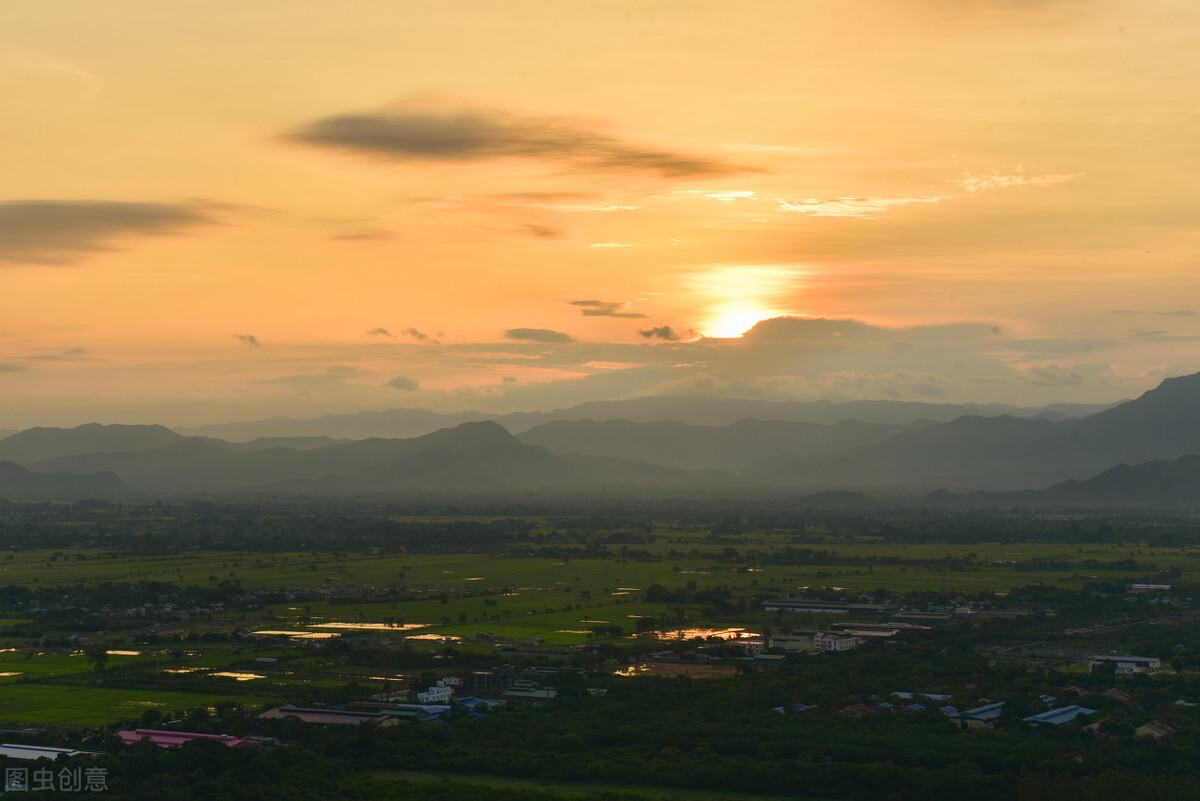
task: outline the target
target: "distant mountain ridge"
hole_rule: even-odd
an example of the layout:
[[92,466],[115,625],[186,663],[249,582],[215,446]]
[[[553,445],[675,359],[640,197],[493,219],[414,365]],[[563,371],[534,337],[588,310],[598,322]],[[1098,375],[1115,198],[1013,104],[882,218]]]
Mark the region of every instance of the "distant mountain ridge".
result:
[[1140,397],[1085,418],[1060,421],[1003,416],[993,417],[966,416],[947,423],[903,431],[883,441],[827,457],[800,457],[753,476],[760,483],[836,488],[911,491],[940,487],[958,491],[980,489],[1006,491],[1040,487],[1070,479],[1091,476],[1117,464],[1176,458],[1200,452],[1200,374],[1169,379]]
[[[236,442],[181,434],[160,426],[81,426],[74,429],[34,428],[0,439],[0,463],[5,463],[0,496],[76,497],[218,493],[388,494],[571,493],[647,492],[788,498],[824,498],[831,504],[862,505],[863,493],[953,507],[983,504],[1190,507],[1200,490],[1194,474],[1200,457],[1200,374],[1169,379],[1138,398],[1083,418],[1061,419],[1061,413],[1044,411],[1028,416],[970,414],[947,421],[921,420],[904,423],[852,420],[824,424],[772,419],[743,419],[715,425],[666,420],[590,419],[538,423],[515,436],[497,421],[469,421],[410,438],[337,438],[300,434]],[[744,408],[743,403],[707,400],[686,406],[681,413],[695,418],[715,417]],[[667,412],[666,398],[602,407],[653,417]],[[900,416],[928,406],[866,403],[830,406]],[[572,410],[604,410],[588,403]]]
[[688,485],[703,478],[698,474],[625,460],[598,459],[585,456],[564,457],[519,441],[496,422],[462,423],[418,438],[354,440],[301,449],[281,447],[250,448],[207,438],[180,438],[160,448],[67,455],[30,465],[40,472],[81,474],[108,471],[134,489],[167,493],[292,491],[345,493],[406,492],[479,493],[534,488],[551,489]]
[[1043,489],[1017,492],[978,492],[962,495],[942,491],[933,493],[926,499],[930,505],[945,508],[1014,508],[1066,510],[1075,509],[1101,509],[1144,510],[1157,509],[1190,510],[1200,509],[1200,455],[1189,455],[1173,460],[1156,460],[1134,465],[1121,464],[1086,480],[1072,479]]
[[128,488],[112,473],[103,472],[86,474],[46,473],[33,472],[11,461],[0,461],[0,498],[7,500],[31,500],[78,498],[96,496],[114,496],[122,493]]
[[1000,404],[953,404],[879,400],[838,402],[830,401],[778,401],[680,396],[657,396],[626,400],[590,402],[558,410],[496,414],[476,411],[441,413],[418,409],[397,409],[329,415],[309,419],[281,418],[175,428],[180,434],[241,441],[262,437],[323,436],[346,439],[413,437],[466,422],[494,420],[516,435],[551,422],[626,420],[632,422],[675,422],[691,425],[724,426],[748,419],[831,425],[849,420],[888,425],[906,425],[919,420],[946,422],[967,414],[992,415],[1076,417],[1101,411],[1108,405],[1067,404],[1044,407],[1019,407]]

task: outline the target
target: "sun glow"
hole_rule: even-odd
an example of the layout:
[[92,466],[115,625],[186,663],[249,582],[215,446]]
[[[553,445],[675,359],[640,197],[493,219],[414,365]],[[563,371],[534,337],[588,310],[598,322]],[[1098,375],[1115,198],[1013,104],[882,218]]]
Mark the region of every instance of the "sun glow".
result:
[[705,336],[716,338],[738,338],[763,320],[794,313],[785,306],[791,295],[798,290],[805,274],[805,270],[789,265],[722,265],[689,276],[688,285],[698,296],[699,303],[708,309],[709,315],[699,326]]
[[705,336],[716,338],[734,338],[739,337],[751,329],[760,321],[777,316],[783,313],[752,304],[744,303],[732,303],[715,308],[713,317],[703,324],[702,329]]

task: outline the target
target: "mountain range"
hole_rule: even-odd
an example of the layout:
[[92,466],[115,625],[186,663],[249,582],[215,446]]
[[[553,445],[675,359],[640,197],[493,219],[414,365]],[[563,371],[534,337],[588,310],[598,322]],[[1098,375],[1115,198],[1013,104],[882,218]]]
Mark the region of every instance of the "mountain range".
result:
[[551,422],[590,420],[601,421],[657,422],[667,421],[700,426],[722,426],[749,419],[829,425],[850,420],[868,423],[903,425],[919,420],[947,422],[965,415],[1035,417],[1059,420],[1087,415],[1106,409],[1106,405],[1065,404],[1042,407],[1022,407],[999,404],[954,404],[880,400],[838,402],[828,401],[784,401],[686,396],[655,396],[634,399],[590,402],[558,410],[493,414],[476,411],[440,413],[419,409],[397,409],[329,415],[309,419],[279,418],[174,429],[183,434],[241,441],[267,437],[323,436],[348,439],[414,437],[467,422],[494,420],[516,435]]
[[[465,495],[550,492],[763,493],[793,497],[819,492],[845,506],[854,492],[913,499],[914,503],[955,507],[989,505],[1044,507],[1135,506],[1180,508],[1200,505],[1200,376],[1171,378],[1140,397],[1078,418],[1079,408],[981,414],[980,407],[948,420],[936,419],[955,407],[875,401],[852,404],[763,404],[757,401],[654,399],[598,404],[504,420],[520,431],[515,436],[500,420],[468,421],[413,437],[336,438],[316,431],[348,433],[347,418],[376,427],[386,412],[290,423],[321,424],[310,429],[281,427],[274,436],[232,441],[151,425],[106,426],[91,424],[71,429],[33,428],[0,438],[0,498],[173,495],[200,493],[419,494]],[[857,411],[874,419],[806,420],[726,417],[749,408],[810,417]],[[538,415],[607,414],[620,410],[640,419],[586,418],[533,421]],[[666,419],[675,402],[688,420]]]

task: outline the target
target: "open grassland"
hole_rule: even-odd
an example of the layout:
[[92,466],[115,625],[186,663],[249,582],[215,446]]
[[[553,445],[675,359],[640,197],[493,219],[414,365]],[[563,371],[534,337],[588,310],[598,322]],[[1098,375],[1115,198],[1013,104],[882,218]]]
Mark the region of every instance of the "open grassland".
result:
[[[175,692],[160,690],[111,689],[102,687],[49,684],[17,684],[4,686],[0,693],[0,720],[16,723],[80,726],[102,725],[121,720],[137,720],[148,708],[167,713],[217,705],[230,699],[218,693]],[[270,697],[238,697],[240,703],[255,706],[270,702]]]
[[[1071,545],[1036,543],[917,544],[903,545],[881,543],[793,544],[783,537],[761,537],[759,543],[664,537],[654,542],[632,547],[644,554],[621,558],[615,545],[611,557],[552,558],[515,556],[505,557],[490,553],[392,555],[216,552],[153,555],[92,551],[21,551],[0,558],[0,584],[44,586],[152,581],[201,586],[232,580],[247,588],[312,588],[346,586],[421,586],[476,591],[487,588],[563,588],[601,593],[625,592],[620,587],[644,588],[655,583],[669,586],[695,581],[698,586],[727,586],[731,589],[789,591],[804,587],[842,586],[851,589],[1005,590],[1035,581],[1075,588],[1087,581],[1178,568],[1183,580],[1200,575],[1200,552],[1195,549],[1149,548],[1132,545]],[[826,554],[807,564],[794,553],[802,548]],[[733,546],[743,558],[731,559],[722,550]],[[830,564],[830,555],[861,563]],[[777,564],[790,546],[789,564]],[[1133,560],[1137,570],[1118,565]]]
[[727,791],[671,788],[611,783],[577,782],[556,782],[496,776],[468,776],[415,771],[394,771],[372,775],[374,780],[390,783],[419,784],[435,783],[458,788],[477,790],[479,798],[486,798],[488,789],[499,789],[534,792],[538,791],[553,792],[556,796],[587,799],[613,799],[617,801],[785,801],[814,801],[810,797],[791,795],[785,796],[742,793]]

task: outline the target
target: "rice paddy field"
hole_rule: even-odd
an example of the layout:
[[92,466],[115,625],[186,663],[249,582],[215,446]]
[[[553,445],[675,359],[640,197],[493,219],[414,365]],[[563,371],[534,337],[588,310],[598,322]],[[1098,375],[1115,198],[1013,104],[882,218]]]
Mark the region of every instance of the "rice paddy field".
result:
[[[182,587],[237,587],[236,593],[259,593],[265,602],[147,620],[129,620],[124,609],[78,610],[69,615],[0,617],[0,723],[89,726],[136,720],[149,709],[165,714],[230,702],[249,707],[336,695],[350,684],[378,691],[405,686],[405,670],[343,661],[331,667],[317,646],[351,640],[418,654],[458,653],[464,658],[490,658],[498,647],[547,648],[604,642],[635,650],[656,645],[635,635],[639,619],[677,620],[681,630],[709,627],[757,631],[771,619],[751,604],[735,615],[701,602],[661,602],[647,599],[648,587],[722,589],[739,599],[794,596],[815,589],[972,592],[1008,590],[1035,582],[1075,589],[1095,580],[1130,581],[1174,568],[1178,582],[1195,578],[1200,550],[1127,544],[996,543],[899,545],[865,538],[799,543],[791,533],[760,531],[717,537],[705,531],[659,526],[652,535],[583,549],[579,539],[555,552],[535,537],[491,550],[465,553],[285,552],[192,550],[162,553],[96,548],[16,549],[0,554],[0,585],[46,592],[154,582]],[[100,671],[86,642],[111,641]],[[114,631],[102,632],[115,618],[122,621]]]

